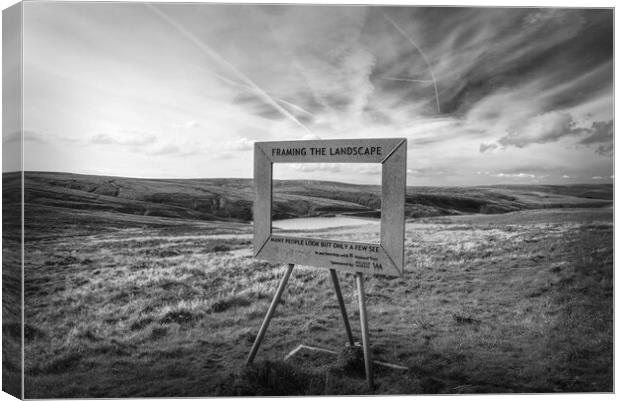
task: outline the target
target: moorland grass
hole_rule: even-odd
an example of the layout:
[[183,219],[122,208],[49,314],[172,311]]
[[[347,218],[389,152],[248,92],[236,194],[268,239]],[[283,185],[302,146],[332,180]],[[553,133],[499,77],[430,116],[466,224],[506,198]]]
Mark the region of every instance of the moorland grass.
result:
[[[610,214],[594,213],[589,217],[544,220],[544,214],[530,220],[528,212],[520,212],[524,224],[513,214],[509,222],[470,219],[415,222],[407,224],[404,277],[365,277],[373,357],[407,366],[408,372],[384,370],[377,373],[375,389],[366,390],[363,376],[334,362],[310,369],[294,362],[280,362],[285,354],[301,343],[339,350],[344,344],[344,330],[328,271],[296,266],[254,365],[243,365],[284,267],[253,259],[249,233],[199,233],[164,227],[149,227],[77,236],[59,233],[56,238],[30,242],[25,263],[26,324],[35,334],[26,338],[26,398],[248,395],[478,393],[612,391],[613,227]],[[338,274],[356,339],[361,337],[353,275]],[[332,238],[371,240],[377,235],[355,229],[334,230]]]

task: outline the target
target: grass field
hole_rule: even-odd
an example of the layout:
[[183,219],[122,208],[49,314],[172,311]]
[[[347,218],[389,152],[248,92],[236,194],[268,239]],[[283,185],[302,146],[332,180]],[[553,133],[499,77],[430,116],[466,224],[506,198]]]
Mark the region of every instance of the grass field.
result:
[[[447,216],[408,220],[406,231],[406,266],[403,278],[365,277],[373,357],[407,366],[409,371],[377,370],[375,390],[365,390],[363,372],[358,359],[343,354],[337,358],[301,356],[283,364],[282,358],[300,343],[341,350],[346,337],[328,271],[296,266],[254,366],[245,369],[244,362],[284,268],[252,258],[250,226],[232,222],[183,221],[159,216],[124,216],[105,210],[90,210],[86,215],[54,213],[38,208],[27,235],[25,269],[25,396],[31,398],[248,395],[476,393],[613,391],[613,221],[611,208],[524,210],[506,214]],[[339,274],[355,337],[360,336],[353,275]],[[376,239],[376,234],[353,228],[332,230],[328,237],[366,241]]]

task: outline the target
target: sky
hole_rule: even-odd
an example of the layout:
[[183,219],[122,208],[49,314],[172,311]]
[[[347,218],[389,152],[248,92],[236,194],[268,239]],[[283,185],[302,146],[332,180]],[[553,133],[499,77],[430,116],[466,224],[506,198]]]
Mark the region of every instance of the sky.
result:
[[[341,6],[24,2],[24,169],[153,178],[252,177],[253,142],[278,140],[401,137],[408,139],[407,185],[465,185],[605,183],[613,180],[613,12],[609,9],[510,8],[460,8]],[[323,179],[361,183],[380,183],[380,165],[277,164],[276,178]],[[20,137],[5,130],[3,145],[8,146]]]

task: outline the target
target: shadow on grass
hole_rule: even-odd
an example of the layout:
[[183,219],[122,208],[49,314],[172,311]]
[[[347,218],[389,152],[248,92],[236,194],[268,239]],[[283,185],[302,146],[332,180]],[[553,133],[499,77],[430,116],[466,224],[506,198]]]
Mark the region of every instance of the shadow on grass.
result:
[[[251,364],[243,368],[239,374],[232,374],[222,380],[218,387],[216,396],[294,396],[317,395],[355,395],[386,394],[384,386],[377,385],[372,389],[367,388],[362,349],[356,348],[344,348],[331,362],[319,367],[280,361],[274,361],[266,360]],[[428,390],[430,394],[438,392],[430,388],[424,388],[418,381],[399,375],[390,378],[390,373],[380,369],[375,369],[375,374],[382,377],[382,381],[401,382],[397,387],[401,394],[418,394]]]

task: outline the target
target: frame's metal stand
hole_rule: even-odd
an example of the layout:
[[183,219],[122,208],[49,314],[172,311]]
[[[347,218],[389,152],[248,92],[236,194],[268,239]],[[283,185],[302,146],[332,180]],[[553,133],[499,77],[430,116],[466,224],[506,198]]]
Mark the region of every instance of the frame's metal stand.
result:
[[252,363],[260,345],[262,341],[271,319],[279,302],[288,280],[294,267],[294,264],[289,264],[287,270],[281,280],[275,295],[262,323],[257,336],[254,342],[251,350],[246,362],[248,364]]
[[337,275],[335,269],[330,269],[330,273],[333,283],[335,291],[339,304],[343,319],[350,346],[354,346],[354,340],[348,318],[345,306],[340,287]]
[[[356,278],[358,291],[362,337],[366,377],[369,389],[373,389],[373,382],[372,361],[370,353],[367,317],[365,302],[365,295],[363,285],[363,277],[362,273],[357,273]],[[246,364],[252,363],[261,344],[271,319],[280,300],[295,264],[289,264],[287,270],[282,278],[269,308],[265,316],[246,362]],[[334,285],[335,291],[341,311],[350,346],[355,345],[338,279],[335,270],[330,269],[330,274]]]
[[359,305],[363,347],[366,377],[369,389],[373,389],[373,382],[372,361],[370,352],[367,316],[365,302],[365,294],[363,284],[363,274],[358,272],[356,275],[356,280],[357,284]]

